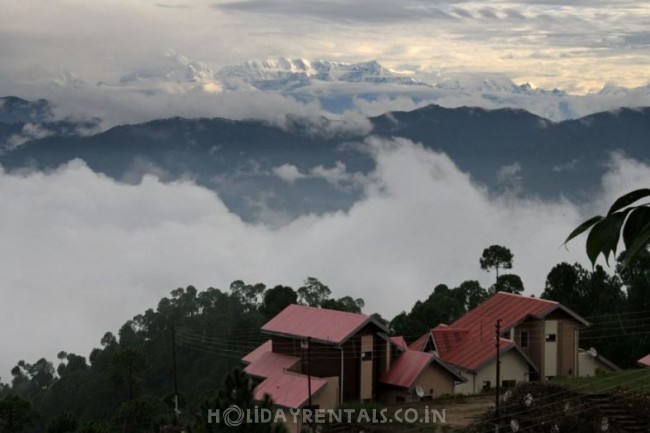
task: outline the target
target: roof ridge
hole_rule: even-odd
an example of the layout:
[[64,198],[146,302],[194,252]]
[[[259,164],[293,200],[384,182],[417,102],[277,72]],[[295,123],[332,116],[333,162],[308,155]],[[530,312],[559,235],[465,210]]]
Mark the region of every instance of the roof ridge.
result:
[[526,299],[545,302],[555,304],[559,304],[559,302],[552,300],[541,298],[540,298],[533,296],[528,296],[520,294],[516,294],[508,292],[501,291],[497,291],[493,296],[498,295],[504,295],[514,297],[521,299]]
[[330,312],[335,314],[350,315],[357,316],[361,316],[365,318],[370,318],[370,316],[363,313],[358,313],[346,311],[337,310],[328,308],[319,307],[315,307],[307,305],[297,304],[290,304],[285,308],[297,308],[314,310],[319,311],[325,311]]

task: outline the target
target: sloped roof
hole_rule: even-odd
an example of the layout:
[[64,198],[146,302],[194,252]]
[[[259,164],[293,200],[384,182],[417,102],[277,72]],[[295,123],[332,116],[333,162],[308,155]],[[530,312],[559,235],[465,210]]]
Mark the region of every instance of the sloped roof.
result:
[[[440,358],[446,362],[458,366],[471,371],[478,371],[486,364],[496,357],[496,353],[494,340],[481,340],[479,336],[471,335],[460,344],[454,347],[455,348]],[[503,353],[511,349],[515,346],[513,342],[507,339],[501,338],[499,342],[499,352]]]
[[267,378],[282,372],[296,365],[300,360],[299,358],[272,352],[265,352],[250,364],[243,371],[252,376],[263,378]]
[[506,333],[511,327],[515,326],[530,316],[540,319],[559,309],[583,324],[588,325],[587,321],[569,309],[555,301],[529,297],[503,292],[498,292],[491,296],[475,308],[464,315],[450,325],[453,328],[468,329],[480,322],[490,322],[493,324],[497,319],[501,319],[501,330]]
[[580,348],[578,349],[579,355],[580,355],[592,357],[606,366],[610,368],[614,371],[619,371],[622,369],[621,368],[608,359],[597,353],[594,357],[590,352],[584,349]]
[[439,356],[442,358],[446,356],[462,343],[464,338],[468,335],[469,331],[462,329],[458,329],[449,327],[446,325],[442,324],[431,330],[434,341],[435,348]]
[[650,354],[648,354],[637,361],[638,364],[645,367],[650,367]]
[[402,349],[406,350],[407,348],[408,350],[408,345],[405,340],[403,336],[394,336],[390,337],[390,342]]
[[273,340],[269,339],[252,351],[242,358],[242,361],[248,364],[252,363],[265,353],[272,352],[272,341]]
[[407,350],[398,357],[395,361],[391,363],[389,370],[384,373],[380,380],[383,383],[390,385],[406,388],[410,388],[424,369],[430,365],[433,360],[434,355],[430,353],[420,352],[411,350]]
[[261,328],[263,332],[296,338],[309,338],[323,343],[334,344],[341,344],[369,323],[373,323],[386,333],[387,331],[383,325],[371,317],[363,314],[311,307],[293,304],[288,306],[268,322]]
[[[497,320],[501,318],[501,332],[505,332],[530,317],[542,318],[559,309],[579,322],[588,325],[587,321],[557,302],[502,292],[498,292],[451,324],[447,325],[441,324],[414,342],[409,348],[416,350],[424,350],[427,342],[431,337],[438,356],[445,362],[472,371],[477,371],[490,361],[496,356],[495,339],[495,325]],[[499,342],[499,352],[501,353],[514,349],[535,368],[537,368],[524,353],[520,351],[510,339],[501,338]]]
[[409,346],[409,349],[414,350],[420,351],[424,351],[426,344],[431,336],[431,332],[427,332],[427,333],[423,335],[420,337]]
[[[308,402],[309,396],[308,390],[309,386],[308,381],[308,376],[290,372],[281,372],[270,377],[261,382],[254,390],[254,399],[260,401],[268,394],[276,405],[288,408],[300,408]],[[327,380],[311,376],[311,388],[313,397],[327,384]]]
[[453,376],[457,380],[465,382],[466,380],[462,375],[445,364],[438,358],[431,353],[427,353],[413,350],[405,350],[396,360],[391,363],[389,370],[384,373],[380,380],[382,383],[399,387],[410,389],[414,384],[422,372],[433,363],[439,366]]

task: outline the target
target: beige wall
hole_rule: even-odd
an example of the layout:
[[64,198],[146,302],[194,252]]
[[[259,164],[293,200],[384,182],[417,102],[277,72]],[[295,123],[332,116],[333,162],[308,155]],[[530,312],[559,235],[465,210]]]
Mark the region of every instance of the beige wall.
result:
[[[558,347],[559,343],[558,324],[558,320],[546,320],[544,323],[544,366],[542,376],[543,378],[550,377],[554,377],[558,375]],[[548,334],[556,334],[556,341],[552,342],[547,342],[545,339]]]
[[337,407],[339,400],[339,377],[330,377],[326,378],[327,382],[328,382],[313,399],[313,404],[318,406],[321,409],[332,409]]
[[452,394],[454,390],[454,379],[450,374],[437,364],[433,363],[422,372],[415,382],[415,386],[419,386],[425,391],[425,396],[438,397],[445,394]]
[[[500,368],[501,382],[513,380],[517,382],[526,382],[530,380],[528,374],[529,370],[528,363],[523,359],[519,353],[514,350],[511,350],[501,356],[501,370]],[[467,382],[455,385],[454,389],[454,393],[465,394],[474,394],[482,391],[484,381],[489,381],[493,388],[496,384],[496,360],[493,360],[474,375],[470,372],[464,372],[464,376],[469,380]]]
[[363,335],[361,338],[361,353],[368,352],[372,354],[371,358],[367,360],[361,360],[360,398],[362,400],[373,399],[373,374],[374,342],[374,337],[371,335]]
[[[544,366],[544,322],[541,320],[535,319],[531,319],[517,326],[515,332],[515,343],[531,360],[539,369],[542,373]],[[521,337],[521,332],[528,331],[528,347],[526,348],[520,347]]]
[[[313,399],[312,404],[320,409],[334,409],[338,406],[339,390],[339,377],[330,377],[324,379],[328,382]],[[290,433],[299,433],[301,424],[300,418],[295,419],[292,413],[287,409],[282,409],[287,422],[285,425]]]
[[288,409],[283,409],[283,413],[285,418],[287,421],[285,425],[290,433],[299,433],[300,429],[300,420],[298,419],[294,419],[294,417],[290,412]]
[[[436,398],[446,394],[452,394],[454,390],[454,377],[448,372],[437,364],[433,363],[421,373],[410,390],[392,387],[384,387],[380,396],[383,403],[390,404],[396,403],[398,398],[402,399],[406,402],[416,402],[421,400],[415,393],[415,387],[420,386],[425,392],[425,398]],[[433,388],[433,394],[429,393]]]
[[578,356],[579,362],[578,373],[580,377],[592,376],[596,376],[596,370],[602,370],[607,372],[614,371],[612,368],[598,359],[592,356],[588,352],[580,351]]
[[576,376],[576,349],[577,351],[576,337],[578,337],[578,327],[576,322],[572,320],[560,320],[558,323],[558,370],[557,372],[559,376]]

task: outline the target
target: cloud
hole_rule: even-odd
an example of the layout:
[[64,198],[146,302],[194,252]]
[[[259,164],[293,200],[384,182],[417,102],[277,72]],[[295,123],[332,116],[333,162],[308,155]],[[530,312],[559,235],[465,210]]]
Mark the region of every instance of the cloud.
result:
[[[367,180],[367,176],[361,172],[352,173],[348,172],[345,164],[341,161],[336,161],[333,167],[326,167],[323,165],[318,165],[313,167],[306,173],[301,172],[298,167],[292,164],[283,164],[279,166],[273,167],[272,172],[274,175],[286,182],[292,184],[299,180],[312,179],[320,179],[338,188],[350,191],[363,187]],[[367,149],[359,149],[364,151]]]
[[[504,73],[519,81],[530,81],[546,87],[557,87],[585,92],[613,79],[628,86],[645,84],[648,74],[647,53],[649,6],[640,0],[612,2],[596,1],[437,1],[407,0],[398,3],[385,0],[307,0],[299,2],[287,0],[248,0],[237,1],[187,0],[170,2],[117,0],[106,4],[73,0],[52,5],[45,0],[25,0],[18,2],[3,2],[0,8],[0,83],[5,92],[39,98],[30,76],[44,65],[56,72],[69,71],[89,83],[113,82],[129,72],[157,65],[156,55],[171,50],[206,64],[211,69],[252,59],[288,56],[349,61],[376,59],[389,67],[404,64],[417,64],[424,67],[467,72],[491,71]],[[544,60],[531,55],[541,52],[545,54]],[[187,22],[192,23],[192,32],[187,32]]]
[[319,0],[307,0],[299,2],[294,2],[290,0],[244,0],[222,3],[216,3],[214,7],[221,10],[251,13],[280,15],[284,17],[291,16],[302,16],[324,20],[342,22],[357,22],[373,24],[384,24],[407,21],[416,21],[428,19],[451,19],[452,17],[433,5],[425,6],[420,2],[406,2],[398,4],[384,0],[331,1]]
[[497,171],[497,182],[502,191],[509,194],[517,194],[521,192],[523,188],[521,172],[523,167],[517,162],[503,166]]
[[25,123],[20,132],[21,133],[13,134],[7,138],[4,144],[0,143],[0,151],[5,150],[12,150],[18,147],[28,141],[47,137],[54,134],[54,132],[39,124],[31,123]]
[[311,175],[316,178],[321,178],[333,185],[338,185],[342,183],[350,180],[351,176],[347,171],[346,166],[343,162],[337,160],[334,167],[327,168],[322,165],[318,165],[311,170]]
[[[247,224],[230,212],[217,195],[188,181],[165,183],[147,174],[138,185],[123,184],[93,172],[78,160],[52,173],[0,174],[0,201],[13,204],[0,212],[0,269],[4,302],[0,303],[0,326],[6,335],[0,360],[0,370],[6,381],[8,369],[21,357],[31,361],[46,354],[51,359],[61,349],[87,354],[105,331],[114,330],[126,320],[152,306],[173,288],[193,284],[199,288],[215,287],[226,288],[233,279],[298,286],[307,275],[324,280],[338,297],[345,294],[365,298],[368,312],[377,311],[388,318],[426,297],[437,283],[455,285],[466,279],[478,279],[487,287],[494,277],[479,270],[478,258],[483,248],[494,243],[509,246],[515,255],[513,271],[521,276],[529,294],[542,292],[545,277],[553,265],[561,261],[586,260],[580,238],[571,244],[569,251],[558,247],[568,232],[587,216],[568,201],[546,202],[502,196],[492,197],[448,158],[405,140],[383,141],[372,138],[363,144],[378,162],[366,180],[362,198],[346,212],[302,216],[274,230],[263,224]],[[617,155],[594,203],[610,202],[612,196],[633,185],[650,181],[650,167]],[[342,173],[337,169],[323,173]]]
[[297,180],[306,178],[307,176],[299,171],[299,170],[295,165],[286,163],[280,166],[275,167],[272,169],[273,173],[279,178],[289,183],[293,183]]

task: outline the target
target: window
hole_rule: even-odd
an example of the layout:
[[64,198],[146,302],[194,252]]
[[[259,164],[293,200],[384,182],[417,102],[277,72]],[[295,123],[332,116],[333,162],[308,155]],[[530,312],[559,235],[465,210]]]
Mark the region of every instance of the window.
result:
[[556,342],[556,334],[546,334],[545,342]]
[[516,385],[516,380],[503,380],[502,383],[502,387],[505,389],[510,388],[514,388]]
[[491,382],[489,381],[483,381],[483,383],[482,390],[485,391],[489,390],[491,387]]
[[372,351],[367,351],[362,353],[362,358],[361,356],[362,361],[369,360],[373,359],[372,358]]
[[522,331],[520,334],[520,347],[523,348],[528,348],[529,336],[529,335],[528,331]]

